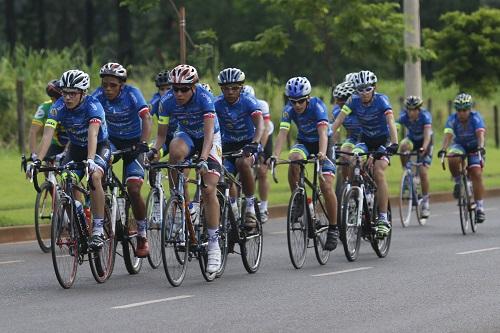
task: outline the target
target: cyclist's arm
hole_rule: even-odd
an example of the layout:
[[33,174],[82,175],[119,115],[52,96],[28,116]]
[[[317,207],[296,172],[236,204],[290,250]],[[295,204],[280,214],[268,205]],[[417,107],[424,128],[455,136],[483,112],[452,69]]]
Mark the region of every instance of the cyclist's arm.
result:
[[322,124],[317,127],[319,138],[319,145],[318,152],[322,153],[323,155],[324,156],[328,156],[326,155],[328,140],[327,132],[328,128],[328,125],[324,124]]
[[40,160],[43,160],[45,157],[51,144],[53,135],[54,135],[56,125],[52,126],[47,124],[44,128],[42,139],[40,143],[37,155]]
[[267,143],[269,136],[270,123],[270,119],[264,119],[264,131],[262,135],[260,140],[262,147],[265,147]]
[[37,141],[38,134],[40,130],[43,126],[37,123],[32,123],[29,132],[29,139],[28,137],[29,145],[29,150],[32,154],[33,153],[36,151]]
[[485,131],[483,130],[477,130],[476,133],[476,135],[478,143],[478,147],[480,148],[484,148],[485,144],[485,134],[484,136]]
[[279,158],[282,148],[282,146],[286,140],[288,132],[288,129],[281,127],[275,143],[274,151],[273,155]]
[[255,134],[254,132],[253,142],[260,142],[261,139],[264,133],[264,123],[263,118],[261,112],[257,112],[252,115],[252,120],[254,124],[255,128]]
[[398,143],[397,131],[396,127],[393,113],[391,109],[387,110],[386,111],[386,120],[388,125],[390,137],[390,140],[391,144]]
[[442,149],[442,150],[446,150],[450,144],[453,138],[453,132],[446,131],[448,129],[445,129],[445,133],[443,140]]
[[152,125],[152,118],[148,108],[144,107],[139,113],[139,115],[142,121],[141,141],[146,142],[148,141],[151,135]]
[[96,119],[92,119],[90,122],[88,130],[87,154],[87,159],[91,159],[94,160],[95,158],[97,147],[98,136],[100,125],[100,121]]
[[[346,118],[347,114],[342,111],[339,114],[335,120],[335,121],[333,124],[332,129],[333,133],[337,133],[338,130],[343,123],[345,118]],[[334,135],[334,142],[336,142],[336,138]]]
[[203,145],[201,153],[200,159],[207,160],[209,156],[209,154],[213,144],[214,135],[215,117],[215,113],[209,112],[211,113],[206,113],[204,116],[204,134]]
[[424,151],[428,151],[427,150],[430,144],[431,140],[432,131],[432,127],[430,125],[428,126],[424,126],[423,141],[422,147]]

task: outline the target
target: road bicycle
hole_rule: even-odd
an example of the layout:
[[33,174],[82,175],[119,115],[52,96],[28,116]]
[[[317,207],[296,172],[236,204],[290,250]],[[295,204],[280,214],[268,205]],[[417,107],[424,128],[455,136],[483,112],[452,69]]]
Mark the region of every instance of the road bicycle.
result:
[[[330,255],[330,251],[324,249],[329,225],[329,217],[327,212],[325,199],[321,191],[318,178],[322,178],[320,160],[312,154],[307,160],[282,160],[272,161],[271,165],[273,180],[277,183],[278,181],[275,170],[277,165],[283,164],[298,165],[300,169],[298,182],[296,187],[292,192],[289,202],[287,214],[287,239],[289,255],[293,266],[297,269],[301,268],[305,261],[307,248],[314,247],[317,261],[322,265],[326,264]],[[314,164],[312,181],[307,178],[306,173],[306,164]],[[313,246],[309,245],[309,239],[313,239]],[[311,197],[308,196],[308,188],[311,192]]]
[[419,159],[419,154],[416,152],[406,152],[404,153],[398,153],[398,155],[405,156],[407,160],[401,180],[400,186],[399,203],[399,211],[402,227],[408,227],[410,223],[412,210],[415,210],[417,220],[420,225],[426,225],[427,219],[422,216],[423,200],[419,168],[424,164]]
[[[392,228],[388,235],[382,239],[376,238],[376,226],[378,222],[379,212],[377,202],[377,187],[372,174],[372,168],[371,164],[372,160],[366,163],[362,163],[363,157],[366,156],[372,159],[374,154],[381,154],[379,151],[363,153],[355,152],[351,153],[338,151],[337,154],[354,157],[354,161],[350,160],[351,167],[353,168],[353,175],[352,180],[347,179],[342,190],[341,204],[340,236],[343,243],[344,251],[346,257],[348,261],[354,261],[358,259],[361,239],[368,240],[378,257],[382,258],[387,256],[390,247],[392,234]],[[390,202],[388,202],[387,220],[392,224],[392,216]]]

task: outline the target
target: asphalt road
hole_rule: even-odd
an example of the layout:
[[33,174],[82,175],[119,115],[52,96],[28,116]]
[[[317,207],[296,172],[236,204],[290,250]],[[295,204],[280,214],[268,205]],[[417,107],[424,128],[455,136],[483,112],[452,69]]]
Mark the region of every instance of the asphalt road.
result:
[[252,275],[246,273],[238,255],[231,255],[224,276],[209,284],[202,279],[197,262],[190,262],[187,276],[181,287],[174,288],[169,285],[162,267],[153,271],[145,260],[141,273],[134,276],[127,275],[122,259],[117,257],[115,270],[110,280],[101,285],[96,284],[86,262],[79,268],[77,280],[70,291],[60,288],[53,272],[50,254],[41,254],[35,242],[0,245],[0,332],[86,332],[90,331],[127,332],[198,332],[202,331],[239,332],[295,332],[500,332],[500,211],[497,207],[498,197],[486,201],[487,221],[479,227],[478,234],[461,235],[455,203],[432,205],[432,219],[422,228],[413,219],[411,227],[403,229],[395,219],[392,244],[388,258],[378,259],[368,243],[363,241],[358,262],[348,263],[341,247],[334,251],[325,266],[320,266],[315,259],[314,250],[310,249],[304,266],[300,271],[293,268],[288,257],[284,219],[274,219],[265,225],[263,261],[259,271]]

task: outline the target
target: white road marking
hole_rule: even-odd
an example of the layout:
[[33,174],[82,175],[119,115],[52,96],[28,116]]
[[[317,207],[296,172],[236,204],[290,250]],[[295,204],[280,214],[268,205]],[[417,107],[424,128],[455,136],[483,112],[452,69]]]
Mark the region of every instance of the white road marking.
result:
[[0,266],[2,264],[8,264],[17,263],[21,263],[25,261],[23,260],[14,260],[10,261],[6,261],[0,262]]
[[372,267],[361,267],[359,268],[351,269],[340,271],[338,271],[326,273],[312,275],[310,276],[317,277],[333,275],[341,274],[346,273],[352,272],[366,270],[374,268]]
[[270,234],[277,235],[281,234],[285,234],[288,232],[286,231],[279,231],[275,232],[270,232]]
[[161,299],[153,300],[135,303],[133,303],[125,305],[112,307],[111,309],[124,309],[142,306],[157,303],[182,299],[193,297],[195,295],[181,295],[179,296],[172,297]]
[[485,252],[491,251],[498,250],[500,249],[500,247],[491,247],[493,248],[488,248],[476,250],[462,252],[456,253],[457,255],[470,254]]

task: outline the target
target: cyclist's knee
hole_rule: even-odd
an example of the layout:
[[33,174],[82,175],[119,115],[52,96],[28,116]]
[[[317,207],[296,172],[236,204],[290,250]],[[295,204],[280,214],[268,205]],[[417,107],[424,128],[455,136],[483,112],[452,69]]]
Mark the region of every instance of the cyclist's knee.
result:
[[289,155],[289,159],[292,160],[301,160],[305,158],[299,153],[294,152]]

